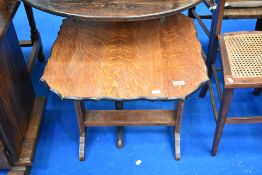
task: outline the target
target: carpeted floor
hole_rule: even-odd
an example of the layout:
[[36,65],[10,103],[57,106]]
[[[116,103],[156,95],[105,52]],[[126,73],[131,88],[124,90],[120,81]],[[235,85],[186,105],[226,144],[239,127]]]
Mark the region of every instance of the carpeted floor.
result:
[[[34,83],[36,93],[42,95],[48,96],[48,99],[39,137],[31,174],[34,175],[44,175],[61,174],[65,175],[78,174],[95,175],[106,174],[113,175],[117,174],[130,175],[140,175],[144,174],[155,175],[161,174],[188,175],[197,175],[216,174],[221,175],[234,174],[238,175],[245,174],[262,174],[262,133],[262,124],[242,125],[226,125],[224,131],[219,148],[218,153],[216,157],[212,157],[210,153],[212,144],[215,127],[209,94],[204,98],[198,98],[198,92],[194,94],[186,101],[181,128],[181,161],[175,161],[173,154],[173,135],[170,127],[124,127],[124,136],[125,146],[121,149],[116,149],[116,127],[87,128],[86,160],[81,163],[78,159],[78,141],[79,135],[77,121],[73,103],[69,101],[61,101],[59,97],[49,91],[42,82],[39,81],[41,75],[45,64],[37,63],[32,79]],[[261,96],[255,98],[252,94],[252,89],[243,89],[241,90],[236,90],[231,107],[230,115],[262,115],[262,100]],[[49,57],[52,45],[58,33],[62,18],[35,10],[35,16],[38,28],[41,34],[46,58]],[[125,109],[173,109],[175,102],[158,102],[137,101],[125,103]],[[228,20],[223,23],[223,32],[234,31],[253,30],[255,25],[255,20]],[[14,22],[19,38],[24,39],[29,38],[29,26],[24,11],[23,6],[21,6],[15,18]],[[109,101],[91,102],[86,102],[87,109],[114,109],[114,101]],[[208,40],[203,31],[197,26],[199,38],[206,50]],[[30,48],[22,49],[26,59],[29,54]],[[197,9],[203,12],[208,11],[202,6]],[[143,161],[140,165],[136,165],[137,160]],[[3,170],[0,174],[7,174]],[[210,21],[205,22],[210,26]]]

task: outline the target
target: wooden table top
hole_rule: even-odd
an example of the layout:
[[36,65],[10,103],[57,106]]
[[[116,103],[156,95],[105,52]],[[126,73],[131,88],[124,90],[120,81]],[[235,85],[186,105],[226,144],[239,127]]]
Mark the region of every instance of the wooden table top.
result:
[[0,0],[0,39],[1,39],[7,30],[9,26],[12,21],[13,17],[17,10],[20,3],[19,1],[13,0],[8,0],[10,1],[4,0]]
[[162,22],[158,19],[153,20],[119,23],[97,22],[68,19],[64,21],[45,69],[42,79],[49,86],[51,90],[58,94],[65,99],[91,99],[134,100],[138,99],[157,100],[165,100],[184,99],[208,80],[207,72],[204,60],[201,54],[201,45],[197,38],[196,30],[192,19],[181,14],[177,14],[168,17]]
[[201,2],[201,0],[79,0],[75,1],[71,0],[25,0],[23,1],[30,4],[34,7],[47,12],[62,16],[69,16],[85,18],[89,20],[112,21],[130,21],[151,19],[158,18],[176,13],[189,8]]

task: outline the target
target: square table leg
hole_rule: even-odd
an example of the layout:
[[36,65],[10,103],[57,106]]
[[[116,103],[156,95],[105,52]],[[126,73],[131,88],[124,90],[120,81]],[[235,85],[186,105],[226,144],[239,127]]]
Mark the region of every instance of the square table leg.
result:
[[84,103],[83,101],[75,101],[75,105],[77,116],[78,123],[80,132],[79,149],[79,160],[81,160],[81,161],[85,159],[85,137],[86,135],[84,123],[85,112]]
[[184,105],[184,101],[183,100],[179,100],[177,103],[176,116],[176,125],[174,129],[175,145],[175,158],[176,160],[180,160],[180,132],[180,128],[182,116],[183,109]]
[[216,129],[214,138],[213,142],[212,151],[212,155],[215,156],[217,152],[218,146],[223,130],[226,120],[227,113],[228,113],[231,101],[233,95],[234,89],[229,89],[225,88],[223,94],[223,95],[219,112],[218,119],[216,125]]

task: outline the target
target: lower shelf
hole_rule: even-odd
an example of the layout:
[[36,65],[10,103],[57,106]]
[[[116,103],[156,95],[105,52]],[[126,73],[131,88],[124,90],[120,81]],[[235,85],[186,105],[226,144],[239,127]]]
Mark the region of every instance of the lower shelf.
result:
[[85,120],[84,122],[85,126],[138,126],[161,126],[159,125],[175,126],[176,121],[176,110],[87,110],[85,114]]

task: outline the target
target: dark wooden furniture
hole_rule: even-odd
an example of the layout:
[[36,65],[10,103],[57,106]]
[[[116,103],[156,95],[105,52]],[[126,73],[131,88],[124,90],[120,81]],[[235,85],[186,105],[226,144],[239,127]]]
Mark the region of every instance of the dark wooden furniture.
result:
[[[220,2],[212,0],[202,0],[205,4],[211,11],[211,15],[200,15],[196,13],[195,7],[191,8],[189,11],[189,16],[197,19],[197,20],[209,38],[210,38],[208,46],[208,51],[206,56],[204,52],[203,52],[205,59],[206,57],[206,62],[208,69],[210,79],[214,74],[214,76],[220,99],[222,98],[221,89],[219,85],[218,86],[217,72],[221,70],[220,68],[216,68],[215,65],[218,47],[218,36],[220,33],[221,28],[222,24],[222,19],[257,19],[255,30],[257,30],[261,31],[262,29],[262,7],[236,8],[229,7],[222,9],[219,12],[216,7]],[[210,87],[207,83],[202,89],[200,95],[202,97],[204,97],[209,87],[212,98],[215,95],[211,94],[213,93],[212,87]],[[212,19],[212,23],[210,31],[208,29],[205,25],[202,19]],[[261,91],[261,89],[257,89],[254,91],[254,95],[259,95]]]
[[27,67],[25,63],[14,27],[12,23],[12,19],[19,5],[19,1],[5,1],[1,0],[0,3],[0,83],[0,158],[0,169],[12,169],[11,173],[26,173],[31,165],[39,127],[45,103],[45,97],[36,97],[33,88],[28,71]]
[[[75,100],[75,104],[76,108],[80,131],[80,143],[79,154],[80,160],[84,160],[85,131],[84,127],[98,126],[155,125],[164,125],[175,126],[176,159],[180,159],[180,124],[184,100],[190,94],[196,90],[200,85],[208,80],[205,65],[201,55],[201,49],[200,44],[196,37],[196,32],[192,20],[180,14],[171,17],[167,17],[163,23],[159,19],[147,21],[122,23],[103,23],[89,22],[69,19],[65,20],[62,26],[57,39],[52,50],[51,58],[49,60],[42,78],[53,92],[57,93],[63,99],[68,99]],[[134,111],[122,110],[122,107],[118,107],[116,111],[85,111],[83,101],[87,99],[99,100],[104,99],[110,99],[122,102],[128,100],[136,100],[140,99],[155,100],[179,100],[176,111]],[[118,146],[121,147],[123,142],[121,137],[118,141]]]
[[[196,90],[208,80],[206,67],[202,58],[200,44],[196,36],[196,31],[192,20],[180,14],[175,14],[182,10],[196,5],[200,0],[137,1],[103,1],[99,0],[93,1],[56,1],[26,0],[25,2],[35,7],[48,12],[69,17],[63,23],[57,39],[53,47],[51,56],[41,79],[57,94],[63,99],[74,100],[80,132],[79,156],[80,160],[84,160],[85,140],[86,134],[85,127],[98,126],[118,126],[118,134],[117,147],[123,147],[123,126],[150,126],[166,125],[174,127],[174,134],[176,151],[175,155],[176,159],[180,159],[180,125],[184,102],[187,96]],[[138,99],[155,100],[178,100],[176,110],[124,110],[124,102]],[[84,109],[84,100],[103,100],[108,99],[116,101],[116,110],[112,111],[99,110],[89,111]]]
[[[206,57],[209,68],[209,76],[214,76],[220,102],[220,108],[218,113],[215,101],[214,94],[211,84],[209,82],[210,95],[216,123],[216,130],[212,150],[212,155],[216,155],[219,141],[225,124],[246,123],[258,123],[262,122],[262,117],[227,117],[227,115],[234,89],[237,88],[256,88],[260,89],[262,80],[261,73],[258,73],[262,70],[261,59],[261,32],[237,33],[226,34],[220,37],[220,47],[224,85],[224,91],[221,90],[217,74],[217,67],[216,69],[215,64],[218,48],[218,37],[220,33],[223,18],[229,11],[234,9],[224,9],[225,0],[217,1],[216,9],[212,11],[212,19],[211,30],[210,34],[205,26],[204,29],[209,36],[208,52],[207,56],[203,53],[204,57]],[[262,16],[249,16],[251,15],[247,9],[246,13],[242,13],[247,18],[253,17],[255,18],[259,18]],[[202,22],[200,18],[193,9],[192,12],[200,23]],[[256,28],[261,27],[259,23]],[[235,10],[239,12],[240,8]],[[201,25],[204,26],[203,22]]]
[[222,133],[225,124],[252,123],[262,123],[262,116],[248,117],[226,117],[230,106],[231,99],[233,95],[234,89],[239,88],[262,88],[262,32],[239,32],[237,33],[228,33],[223,35],[219,37],[220,45],[221,57],[223,69],[224,87],[224,91],[222,97],[221,104],[217,120],[216,132],[215,135],[212,150],[212,155],[216,155],[219,143]]
[[113,0],[109,1],[101,0],[88,1],[84,0],[73,1],[61,0],[24,0],[24,2],[29,4],[38,9],[51,13],[62,16],[78,17],[87,19],[88,20],[113,21],[134,21],[141,20],[158,18],[163,17],[174,14],[178,12],[189,8],[194,6],[202,0],[164,0],[166,1],[158,0],[134,0],[130,1],[124,0]]

